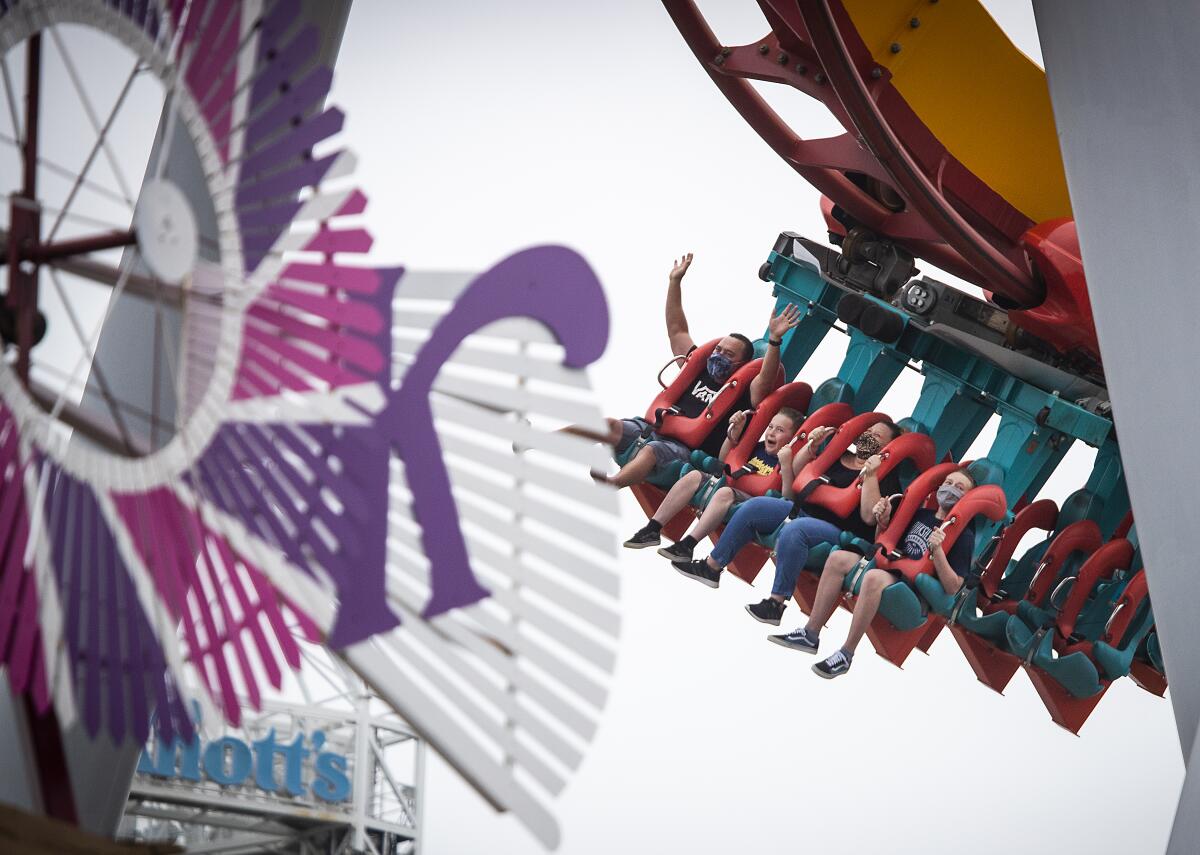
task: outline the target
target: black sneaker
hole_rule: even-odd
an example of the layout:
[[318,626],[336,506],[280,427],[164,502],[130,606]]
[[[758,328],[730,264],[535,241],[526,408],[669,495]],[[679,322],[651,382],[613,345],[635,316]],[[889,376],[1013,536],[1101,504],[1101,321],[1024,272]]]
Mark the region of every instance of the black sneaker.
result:
[[851,660],[839,649],[826,659],[816,663],[812,666],[812,670],[820,676],[826,679],[831,679],[840,676],[848,671],[851,665]]
[[817,653],[819,646],[819,641],[809,636],[804,627],[800,627],[788,633],[768,636],[768,640],[781,646],[791,649],[811,654]]
[[708,565],[707,560],[702,559],[681,563],[672,564],[679,573],[695,580],[712,588],[718,588],[721,571],[714,569]]
[[745,606],[746,611],[757,620],[764,623],[778,626],[783,612],[787,603],[768,598],[756,604]]
[[660,530],[647,525],[640,529],[630,538],[623,543],[624,547],[634,549],[640,549],[659,545],[661,541],[659,532]]
[[657,550],[658,554],[674,562],[683,563],[692,561],[693,553],[696,543],[691,537],[686,537],[669,547],[663,547]]

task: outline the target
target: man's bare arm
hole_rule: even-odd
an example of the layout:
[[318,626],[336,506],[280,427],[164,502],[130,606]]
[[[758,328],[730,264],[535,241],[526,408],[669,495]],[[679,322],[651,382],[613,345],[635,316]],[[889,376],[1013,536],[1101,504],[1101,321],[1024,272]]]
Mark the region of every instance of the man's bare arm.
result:
[[780,361],[780,348],[784,334],[799,323],[802,317],[798,308],[789,303],[778,315],[772,314],[768,327],[768,346],[759,372],[752,381],[750,387],[751,407],[757,407],[762,400],[773,391]]
[[692,253],[687,253],[680,259],[676,260],[670,272],[665,310],[665,319],[672,355],[684,355],[694,347],[694,341],[690,335],[687,320],[683,308],[681,286],[683,278],[691,264],[693,257]]

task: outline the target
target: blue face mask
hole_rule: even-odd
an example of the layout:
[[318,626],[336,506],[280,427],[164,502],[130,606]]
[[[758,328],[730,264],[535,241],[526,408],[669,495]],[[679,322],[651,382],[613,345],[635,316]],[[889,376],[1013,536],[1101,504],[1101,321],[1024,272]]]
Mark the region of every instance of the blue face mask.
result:
[[722,382],[732,373],[733,367],[733,361],[723,354],[713,352],[709,357],[707,363],[707,372],[715,379]]
[[936,498],[939,506],[944,510],[948,510],[954,506],[963,496],[965,492],[964,489],[958,486],[944,484],[937,489]]

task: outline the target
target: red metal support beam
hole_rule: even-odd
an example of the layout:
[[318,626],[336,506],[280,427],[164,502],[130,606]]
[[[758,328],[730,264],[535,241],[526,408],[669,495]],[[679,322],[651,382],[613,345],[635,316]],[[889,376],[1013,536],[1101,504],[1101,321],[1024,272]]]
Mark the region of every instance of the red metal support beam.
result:
[[7,305],[15,312],[18,353],[16,369],[22,382],[28,383],[31,349],[33,345],[37,302],[37,265],[26,256],[37,248],[40,236],[40,210],[36,203],[41,59],[41,36],[36,34],[26,42],[26,80],[24,138],[22,142],[23,178],[21,193],[10,202],[10,226],[7,249],[8,270],[8,286]]
[[136,233],[132,230],[108,232],[83,238],[79,238],[47,244],[36,244],[28,254],[20,253],[22,260],[28,258],[38,264],[103,250],[134,245],[136,241]]

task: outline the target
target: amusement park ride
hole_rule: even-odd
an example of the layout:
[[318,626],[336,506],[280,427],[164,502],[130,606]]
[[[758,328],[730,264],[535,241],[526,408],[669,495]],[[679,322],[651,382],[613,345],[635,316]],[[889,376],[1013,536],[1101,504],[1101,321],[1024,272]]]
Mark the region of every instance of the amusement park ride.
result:
[[[537,532],[612,513],[611,497],[592,484],[569,484],[537,455],[582,462],[590,452],[545,425],[599,415],[525,382],[581,386],[577,372],[603,351],[608,317],[594,277],[577,256],[551,247],[519,253],[471,282],[345,264],[368,251],[371,239],[355,222],[367,199],[343,183],[353,158],[327,146],[343,117],[325,104],[331,64],[301,2],[50,2],[0,3],[0,55],[23,54],[24,74],[4,80],[20,174],[7,181],[6,294],[0,325],[11,359],[0,367],[0,658],[22,707],[43,812],[79,822],[61,732],[81,718],[88,738],[142,744],[154,718],[164,735],[191,734],[190,702],[204,707],[203,721],[238,719],[238,696],[298,663],[288,625],[333,648],[496,806],[512,810],[549,846],[558,834],[544,801],[561,789],[595,730],[616,631],[616,578],[600,561],[556,569]],[[804,319],[783,338],[781,383],[760,406],[726,465],[697,451],[687,465],[713,475],[665,532],[677,537],[722,482],[757,496],[780,490],[778,477],[740,473],[764,423],[785,405],[805,412],[797,443],[820,425],[838,429],[794,485],[827,509],[854,507],[858,493],[817,481],[862,430],[885,416],[873,411],[906,368],[923,374],[920,395],[883,459],[909,489],[879,543],[850,544],[906,578],[888,589],[868,635],[878,653],[897,665],[948,630],[981,682],[999,693],[1023,669],[1057,724],[1078,733],[1114,681],[1125,678],[1160,696],[1192,656],[1160,634],[1149,593],[1171,588],[1138,539],[1106,371],[1117,352],[1096,320],[1068,180],[1046,74],[1013,46],[978,3],[922,0],[759,0],[769,31],[753,44],[723,45],[691,0],[663,0],[682,37],[729,102],[778,155],[821,192],[830,245],[785,231],[758,270],[778,302],[804,307]],[[92,162],[114,158],[98,116],[85,109],[96,142],[66,195],[51,204],[39,186],[39,85],[44,44],[70,23],[115,35],[134,55],[129,80],[151,74],[163,87],[163,117],[140,192],[122,191],[116,226],[57,234],[77,193],[93,190]],[[955,460],[966,464],[976,483],[946,522],[947,546],[970,525],[976,533],[975,579],[948,597],[924,560],[898,560],[895,541]],[[695,420],[671,409],[716,342],[696,348],[646,413],[661,432],[698,447],[758,369],[748,364]],[[822,102],[845,130],[831,139],[806,139],[771,108],[751,81],[790,87]],[[89,337],[63,297],[64,317],[46,317],[38,291],[68,275],[115,291]],[[122,407],[121,343],[113,328],[155,337],[154,372]],[[1090,477],[1059,506],[1038,494],[1076,441],[1098,449]],[[68,321],[84,344],[77,365],[52,385],[37,341]],[[492,436],[453,450],[496,467],[505,482],[473,484],[456,476],[447,445],[470,430]],[[847,353],[835,378],[805,377],[808,360],[833,330],[848,335]],[[770,558],[774,534],[741,552],[731,571],[750,582]],[[686,467],[678,466],[633,489],[649,514]],[[984,300],[919,273],[922,259],[983,288]],[[794,594],[807,611],[827,551],[816,551]],[[961,460],[993,416],[1000,424],[986,457]],[[474,370],[506,370],[515,381],[501,392],[470,379]],[[583,634],[546,612],[539,600],[555,602],[589,629]],[[852,610],[866,563],[848,578],[843,604]],[[504,524],[472,507],[474,500],[505,508]],[[1186,755],[1196,728],[1176,711]]]

